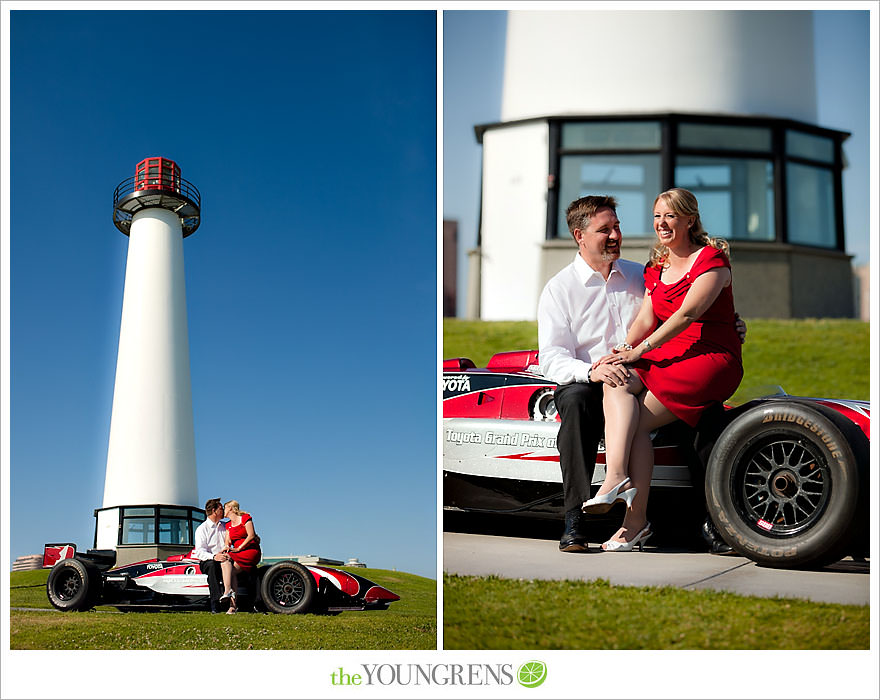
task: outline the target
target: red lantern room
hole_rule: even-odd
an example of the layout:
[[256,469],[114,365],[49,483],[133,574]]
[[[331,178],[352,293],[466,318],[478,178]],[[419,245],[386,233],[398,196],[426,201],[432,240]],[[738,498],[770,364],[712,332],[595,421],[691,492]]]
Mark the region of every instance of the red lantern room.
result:
[[198,189],[191,183],[181,177],[180,167],[171,159],[160,157],[149,157],[137,163],[135,175],[124,180],[115,190],[113,215],[114,225],[125,234],[129,235],[133,217],[140,211],[151,208],[162,208],[177,214],[181,220],[182,232],[184,237],[191,235],[200,226],[200,215],[201,199]]
[[134,191],[165,189],[180,192],[180,167],[172,160],[160,157],[154,157],[145,159],[137,164],[134,187]]

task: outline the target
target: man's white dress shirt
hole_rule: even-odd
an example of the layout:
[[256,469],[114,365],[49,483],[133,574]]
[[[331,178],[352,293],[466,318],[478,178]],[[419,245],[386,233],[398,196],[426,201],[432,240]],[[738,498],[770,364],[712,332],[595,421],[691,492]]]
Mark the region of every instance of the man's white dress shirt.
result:
[[541,294],[537,311],[540,367],[543,375],[558,384],[588,381],[588,373],[593,362],[603,356],[609,354],[614,346],[625,341],[627,332],[635,319],[644,297],[644,265],[622,259],[613,262],[607,281],[577,253],[573,262],[548,281]]
[[214,524],[210,519],[207,519],[196,529],[194,537],[195,541],[194,552],[195,557],[201,561],[211,559],[224,548],[225,544],[226,528],[226,523],[222,520]]

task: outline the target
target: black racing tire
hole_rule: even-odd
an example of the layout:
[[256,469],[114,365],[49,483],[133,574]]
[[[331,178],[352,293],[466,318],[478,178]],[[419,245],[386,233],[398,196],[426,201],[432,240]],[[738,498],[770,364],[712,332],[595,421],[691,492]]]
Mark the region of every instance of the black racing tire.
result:
[[99,598],[101,580],[99,571],[92,563],[73,558],[60,561],[53,567],[47,580],[47,595],[50,602],[56,609],[66,612],[73,611],[85,611],[93,608]]
[[263,605],[271,612],[283,614],[307,613],[314,604],[317,596],[317,587],[313,576],[305,567],[295,562],[280,562],[270,567],[263,576],[260,585],[260,592]]
[[819,567],[838,560],[844,555],[856,528],[863,520],[860,513],[865,502],[859,495],[866,479],[843,430],[836,420],[818,408],[792,401],[772,401],[748,410],[730,423],[720,435],[710,455],[705,478],[706,498],[709,513],[724,540],[737,552],[763,565],[779,568]]

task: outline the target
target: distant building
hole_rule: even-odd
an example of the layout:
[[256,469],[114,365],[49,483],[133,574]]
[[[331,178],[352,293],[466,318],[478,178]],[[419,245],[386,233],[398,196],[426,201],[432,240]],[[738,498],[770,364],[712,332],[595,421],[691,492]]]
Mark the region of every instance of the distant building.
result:
[[450,220],[443,220],[443,317],[456,317],[456,308],[457,294],[456,290],[457,280],[457,254],[458,222]]
[[11,571],[20,571],[41,569],[43,564],[43,556],[39,554],[19,556],[13,563],[12,566]]
[[870,265],[861,265],[854,268],[856,287],[857,311],[857,317],[863,321],[870,321]]
[[[307,555],[291,555],[283,556],[263,557],[261,563],[265,565],[269,565],[284,561],[288,561],[292,560],[301,564],[335,566],[367,566],[364,564],[345,564],[340,560],[329,559],[313,554]],[[358,561],[355,557],[348,561]]]
[[509,11],[501,122],[476,126],[476,135],[483,148],[481,217],[478,247],[471,262],[467,308],[486,321],[535,319],[539,293],[548,279],[572,260],[577,249],[565,223],[565,209],[572,200],[587,194],[610,194],[617,198],[624,236],[623,257],[645,263],[655,238],[650,217],[656,194],[676,185],[692,190],[698,198],[705,229],[730,241],[736,308],[746,318],[854,317],[855,311],[853,268],[845,247],[842,181],[842,144],[849,134],[817,125],[812,16],[809,11]]

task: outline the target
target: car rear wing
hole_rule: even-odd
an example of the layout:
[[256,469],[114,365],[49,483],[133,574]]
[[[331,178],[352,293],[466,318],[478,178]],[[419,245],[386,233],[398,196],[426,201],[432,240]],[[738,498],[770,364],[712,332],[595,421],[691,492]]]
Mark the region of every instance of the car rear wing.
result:
[[59,561],[74,557],[76,553],[76,544],[72,543],[49,543],[44,545],[43,561],[42,568],[51,568]]
[[77,552],[77,546],[73,543],[49,543],[44,545],[43,562],[43,568],[51,568],[61,560],[75,558],[92,562],[100,570],[105,570],[110,568],[115,564],[116,554],[115,550],[102,550],[90,549],[85,552]]

